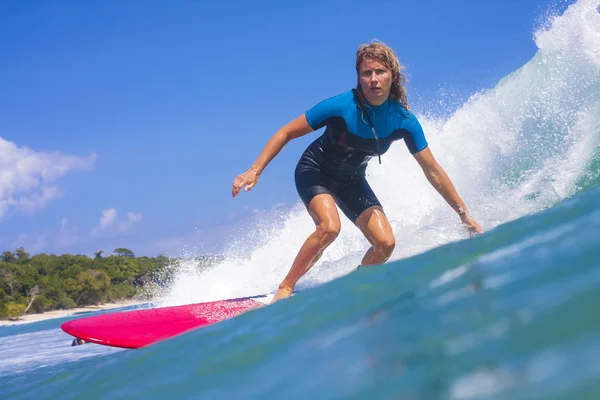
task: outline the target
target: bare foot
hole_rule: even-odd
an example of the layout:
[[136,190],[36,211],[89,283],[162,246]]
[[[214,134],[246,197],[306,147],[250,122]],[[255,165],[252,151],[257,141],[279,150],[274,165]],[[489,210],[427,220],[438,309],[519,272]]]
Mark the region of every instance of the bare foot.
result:
[[274,296],[270,304],[272,304],[276,302],[277,301],[290,297],[293,291],[293,289],[289,288],[279,288],[277,292]]

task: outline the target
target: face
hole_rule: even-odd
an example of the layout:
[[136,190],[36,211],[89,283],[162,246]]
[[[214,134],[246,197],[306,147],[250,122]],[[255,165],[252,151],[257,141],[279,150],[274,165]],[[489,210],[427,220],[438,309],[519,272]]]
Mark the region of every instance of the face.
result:
[[359,82],[363,92],[368,101],[375,106],[383,104],[388,99],[390,92],[393,80],[392,72],[382,63],[378,60],[366,58],[361,63],[359,69]]

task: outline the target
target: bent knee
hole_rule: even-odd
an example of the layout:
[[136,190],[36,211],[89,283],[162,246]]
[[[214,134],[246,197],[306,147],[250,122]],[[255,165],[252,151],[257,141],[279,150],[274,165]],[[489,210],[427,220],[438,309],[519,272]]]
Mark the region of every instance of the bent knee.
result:
[[388,237],[378,241],[374,244],[375,250],[378,252],[390,256],[394,249],[395,249],[396,241],[395,243],[395,239],[392,235],[392,237]]
[[342,227],[338,224],[334,223],[329,223],[323,223],[317,226],[317,232],[320,240],[324,242],[329,243],[333,242],[338,236]]

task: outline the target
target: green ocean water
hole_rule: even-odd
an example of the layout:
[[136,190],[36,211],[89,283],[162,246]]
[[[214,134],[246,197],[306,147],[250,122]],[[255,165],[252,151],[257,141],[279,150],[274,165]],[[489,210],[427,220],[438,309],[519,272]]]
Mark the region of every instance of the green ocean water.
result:
[[510,399],[595,399],[600,397],[600,319],[597,311],[600,306],[600,188],[595,188],[556,205],[549,210],[508,223],[476,238],[446,245],[415,257],[381,266],[357,271],[319,287],[301,293],[288,300],[138,351],[125,351],[38,368],[0,378],[4,398],[128,398],[159,399],[167,397],[220,399],[243,398],[301,398],[470,399],[486,398]]

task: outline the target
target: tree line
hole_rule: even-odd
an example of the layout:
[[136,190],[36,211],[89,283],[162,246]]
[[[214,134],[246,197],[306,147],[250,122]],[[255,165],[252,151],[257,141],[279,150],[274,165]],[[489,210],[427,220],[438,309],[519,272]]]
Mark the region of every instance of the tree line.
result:
[[[4,251],[0,256],[0,319],[14,319],[29,313],[39,313],[59,309],[67,309],[138,297],[142,298],[152,292],[150,288],[166,284],[173,275],[178,260],[161,255],[154,257],[136,257],[133,251],[125,248],[116,248],[110,256],[104,256],[104,251],[95,252],[93,258],[83,255],[69,255],[39,254],[32,256],[21,247],[14,252]],[[199,268],[205,268],[217,261],[214,257],[197,257]]]

